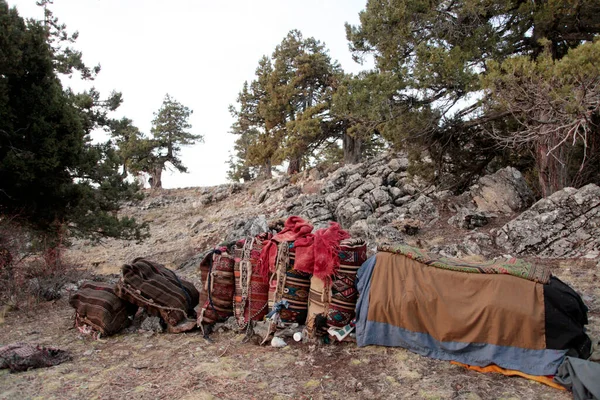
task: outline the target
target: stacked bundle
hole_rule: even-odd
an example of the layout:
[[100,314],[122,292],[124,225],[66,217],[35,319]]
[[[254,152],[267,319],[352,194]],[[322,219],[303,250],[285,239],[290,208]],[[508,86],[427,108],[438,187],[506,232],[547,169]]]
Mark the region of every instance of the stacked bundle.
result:
[[261,254],[262,270],[263,277],[268,277],[270,283],[269,304],[271,308],[278,310],[280,322],[304,324],[307,318],[308,310],[308,301],[311,275],[323,280],[327,280],[334,276],[339,267],[340,261],[340,241],[349,238],[349,234],[340,228],[339,224],[331,222],[328,228],[319,229],[313,234],[311,225],[299,217],[292,216],[285,222],[284,229],[265,245]]
[[339,251],[340,266],[333,274],[322,279],[316,276],[311,279],[308,311],[309,316],[307,323],[309,332],[314,336],[319,333],[316,322],[319,316],[323,317],[322,321],[326,322],[319,328],[333,327],[340,328],[345,326],[351,322],[355,314],[355,308],[358,295],[355,285],[357,271],[367,258],[366,250],[366,243],[361,239],[347,239],[340,242]]
[[199,303],[199,293],[191,283],[181,279],[172,271],[160,264],[137,257],[132,264],[127,264],[122,267],[122,277],[116,287],[116,293],[121,298],[140,307],[145,307],[149,314],[159,316],[167,323],[169,331],[174,333],[192,329],[196,323],[187,317],[195,319],[194,307]]
[[237,242],[234,252],[235,263],[234,268],[235,281],[234,312],[240,328],[245,328],[250,321],[258,321],[262,320],[268,311],[268,301],[269,285],[264,280],[260,274],[259,268],[260,253],[262,250],[264,241],[271,239],[271,233],[262,233],[253,238],[251,237]]
[[117,333],[129,325],[131,321],[129,317],[135,315],[138,307],[137,306],[119,298],[116,294],[113,286],[104,283],[92,282],[86,282],[80,288],[69,300],[70,305],[75,308],[76,312],[75,317],[75,324],[78,328],[82,328],[86,325],[90,327],[94,331],[106,336]]
[[228,252],[227,247],[219,247],[206,255],[200,264],[201,279],[203,283],[202,297],[198,307],[201,307],[197,321],[197,326],[211,325],[217,322],[221,322],[233,315],[233,299],[235,286],[234,273],[234,266],[235,260]]
[[287,308],[281,308],[279,312],[279,317],[282,323],[293,323],[304,324],[306,320],[308,309],[308,296],[310,285],[310,274],[299,270],[295,268],[296,262],[296,249],[293,242],[287,242],[285,241],[278,244],[277,250],[277,258],[269,286],[269,307],[272,308],[283,301],[287,301]]

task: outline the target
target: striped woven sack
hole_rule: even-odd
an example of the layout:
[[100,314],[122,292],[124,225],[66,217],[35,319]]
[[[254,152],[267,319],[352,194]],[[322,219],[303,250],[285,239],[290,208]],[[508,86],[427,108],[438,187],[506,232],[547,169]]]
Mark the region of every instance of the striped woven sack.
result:
[[197,326],[208,325],[227,320],[233,313],[233,299],[235,287],[234,274],[234,266],[235,260],[228,252],[226,246],[212,251],[205,257],[200,266],[201,274],[201,278],[203,283],[202,294],[202,301],[198,315],[197,322]]
[[70,305],[75,308],[75,324],[79,327],[84,325],[88,325],[95,331],[100,333],[104,336],[108,336],[117,333],[129,325],[131,321],[129,317],[134,315],[139,307],[119,298],[115,292],[114,285],[96,282],[85,282],[77,292],[72,295],[69,301]]
[[268,311],[268,304],[269,284],[265,282],[260,273],[258,266],[261,251],[263,247],[263,242],[270,239],[272,235],[269,233],[263,233],[254,237],[250,237],[244,240],[237,242],[234,252],[235,264],[234,268],[235,282],[234,310],[236,319],[240,328],[245,328],[249,321],[259,321],[263,319]]
[[313,335],[319,334],[318,329],[315,325],[318,315],[326,317],[327,327],[343,327],[350,323],[354,317],[358,293],[355,286],[357,271],[367,258],[366,243],[361,239],[346,239],[341,242],[339,251],[340,265],[335,274],[328,283],[314,276],[311,279],[309,299],[309,315],[307,323],[309,332]]
[[295,257],[295,253],[294,242],[284,242],[278,243],[278,250],[275,265],[275,270],[272,274],[269,280],[269,308],[272,309],[275,304],[283,300],[287,300],[289,307],[281,309],[279,316],[282,323],[297,323],[302,325],[306,322],[308,311],[308,297],[310,286],[311,275],[294,269]]
[[[161,264],[141,258],[136,258],[131,264],[127,264],[122,267],[122,277],[116,286],[116,293],[121,298],[146,309],[150,315],[160,316],[171,328],[181,323],[187,326],[188,318],[196,319],[194,308],[199,303],[199,293],[192,283],[179,278],[175,273]],[[170,329],[171,333],[177,331]]]

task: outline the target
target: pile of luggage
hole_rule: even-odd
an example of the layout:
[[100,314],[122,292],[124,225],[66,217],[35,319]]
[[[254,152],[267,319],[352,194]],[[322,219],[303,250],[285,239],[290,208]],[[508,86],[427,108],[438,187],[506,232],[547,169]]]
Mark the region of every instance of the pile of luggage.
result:
[[114,286],[103,283],[91,282],[83,284],[80,288],[70,299],[70,303],[75,309],[75,324],[78,329],[83,332],[106,336],[115,334],[129,326],[139,308],[144,308],[150,316],[159,316],[166,326],[168,332],[176,333],[186,331],[194,328],[196,315],[194,309],[199,302],[199,293],[192,283],[178,277],[174,272],[162,265],[142,258],[136,258],[131,264],[127,264],[122,267],[122,277]]
[[332,334],[327,330],[343,328],[353,321],[357,295],[355,283],[357,270],[367,258],[365,241],[354,239],[336,223],[331,223],[329,227],[313,231],[313,226],[295,215],[286,221],[281,231],[275,234],[268,232],[242,239],[228,245],[218,246],[205,255],[199,266],[202,287],[198,290],[189,282],[177,276],[173,271],[158,263],[140,257],[122,267],[122,277],[115,285],[93,282],[86,283],[70,298],[70,303],[75,309],[75,324],[82,331],[106,336],[115,334],[129,326],[139,308],[144,308],[149,315],[159,317],[168,332],[175,333],[188,331],[198,327],[207,335],[215,323],[223,322],[234,316],[239,330],[251,334],[254,322],[268,320],[269,326],[265,340],[278,329],[307,326],[306,334],[312,337]]

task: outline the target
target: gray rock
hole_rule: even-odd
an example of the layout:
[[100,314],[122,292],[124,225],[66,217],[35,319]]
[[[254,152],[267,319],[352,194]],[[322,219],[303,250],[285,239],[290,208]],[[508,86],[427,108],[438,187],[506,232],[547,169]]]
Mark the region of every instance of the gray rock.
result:
[[335,219],[345,228],[352,226],[354,222],[365,218],[372,213],[371,208],[366,203],[359,199],[351,197],[353,198],[345,198],[340,200],[334,212]]
[[288,210],[288,215],[298,215],[312,222],[315,227],[325,224],[326,226],[328,221],[334,220],[334,216],[330,210],[325,196],[315,195],[317,196],[304,196],[299,199],[292,208]]
[[506,167],[491,175],[487,175],[481,178],[478,183],[470,188],[470,192],[475,203],[480,211],[509,213],[523,210],[530,206],[534,199],[533,193],[525,181],[521,173],[513,167]]
[[350,193],[350,197],[361,198],[366,194],[370,192],[376,188],[376,187],[372,182],[368,181],[367,181],[365,182],[364,182]]
[[379,187],[373,190],[367,194],[364,198],[365,203],[374,209],[388,205],[393,201],[389,193],[385,190]]
[[470,210],[463,207],[457,214],[453,216],[448,220],[448,224],[459,228],[466,229],[473,229],[477,227],[481,227],[486,225],[489,221],[487,216],[483,212]]
[[149,316],[145,318],[141,324],[140,329],[146,331],[160,333],[164,332],[163,324],[160,317],[154,316]]
[[250,236],[255,236],[261,233],[268,231],[268,223],[265,215],[259,215],[255,217],[248,219],[240,219],[234,222],[234,229],[230,231],[225,240],[227,242],[243,238]]
[[533,255],[550,258],[559,257],[576,257],[600,252],[600,187],[592,183],[580,189],[566,188],[536,203],[529,209],[502,227],[497,233],[496,244],[512,254],[523,255]]
[[426,225],[432,224],[439,219],[439,212],[432,199],[422,194],[418,199],[405,205],[398,209],[398,213],[402,215],[405,218],[411,218],[419,220]]
[[402,206],[410,202],[413,198],[413,196],[411,195],[404,195],[406,196],[399,197],[394,200],[394,204],[397,206]]
[[394,172],[406,171],[408,167],[409,163],[408,158],[396,158],[391,160],[388,164],[388,168],[389,168]]

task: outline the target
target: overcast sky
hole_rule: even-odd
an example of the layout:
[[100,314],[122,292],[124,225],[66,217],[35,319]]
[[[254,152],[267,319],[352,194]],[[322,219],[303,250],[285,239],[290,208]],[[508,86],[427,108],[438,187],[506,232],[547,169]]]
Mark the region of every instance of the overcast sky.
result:
[[[228,132],[233,121],[228,111],[229,104],[233,104],[245,80],[252,80],[259,58],[263,55],[269,55],[291,29],[299,29],[305,37],[313,37],[325,43],[333,60],[337,60],[346,72],[357,72],[366,68],[352,61],[344,31],[344,23],[358,24],[358,13],[366,6],[366,0],[212,0],[55,0],[52,10],[70,32],[79,31],[80,35],[76,47],[84,53],[84,59],[89,66],[101,63],[102,71],[93,84],[102,94],[107,95],[113,90],[122,91],[124,102],[114,117],[127,116],[145,133],[149,133],[154,112],[158,110],[166,93],[193,110],[191,120],[193,133],[204,135],[206,142],[183,149],[182,158],[189,171],[188,175],[165,171],[163,178],[163,188],[217,185],[226,182],[228,151],[232,150],[235,137]],[[16,6],[23,17],[41,18],[44,12],[35,5],[35,0],[8,0],[10,6]]]

